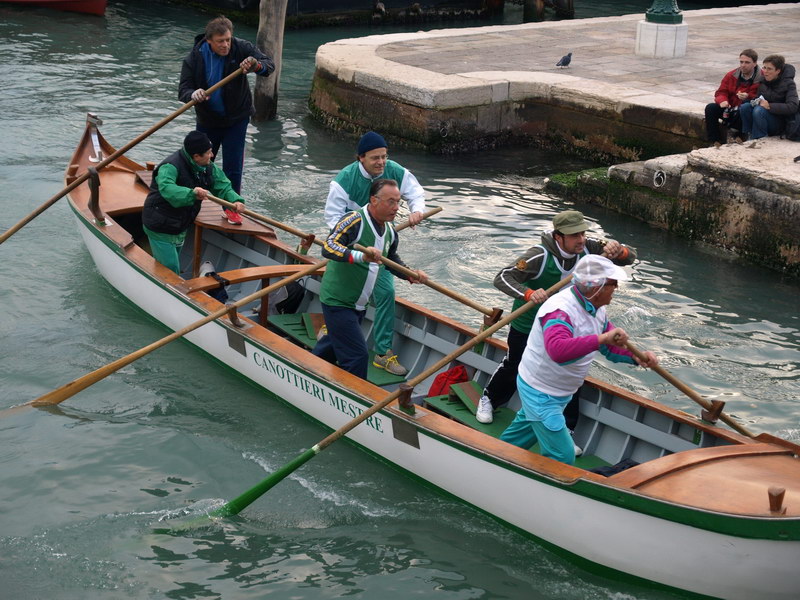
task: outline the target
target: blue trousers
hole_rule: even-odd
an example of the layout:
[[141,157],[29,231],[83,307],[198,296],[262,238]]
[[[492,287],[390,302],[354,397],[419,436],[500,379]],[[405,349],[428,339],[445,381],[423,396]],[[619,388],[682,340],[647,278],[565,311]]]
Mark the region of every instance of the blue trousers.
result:
[[205,127],[197,123],[196,128],[208,136],[212,144],[212,149],[215,159],[221,146],[223,163],[222,169],[230,181],[234,191],[240,194],[243,169],[246,130],[249,123],[249,116],[229,127],[219,128],[213,128]]
[[543,456],[571,465],[575,463],[575,454],[574,445],[570,434],[566,426],[557,431],[552,431],[545,426],[543,422],[528,420],[521,406],[515,418],[502,434],[499,439],[528,450],[538,441]]
[[339,367],[363,379],[367,379],[368,367],[368,351],[361,326],[366,311],[359,311],[354,309],[327,305],[323,303],[322,310],[328,334],[320,339],[313,350],[313,354],[335,364],[338,362]]
[[[570,401],[575,401],[575,396],[555,397],[533,388],[518,375],[517,386],[522,404],[514,420],[501,435],[500,439],[527,450],[538,441],[542,455],[564,463],[572,465],[575,461],[575,452],[574,445],[563,415],[563,411]],[[531,419],[527,416],[525,410],[526,406],[530,407]]]
[[742,132],[749,134],[749,139],[756,139],[780,134],[784,120],[783,117],[772,114],[770,111],[760,106],[754,107],[747,101],[740,106],[740,112],[742,123]]

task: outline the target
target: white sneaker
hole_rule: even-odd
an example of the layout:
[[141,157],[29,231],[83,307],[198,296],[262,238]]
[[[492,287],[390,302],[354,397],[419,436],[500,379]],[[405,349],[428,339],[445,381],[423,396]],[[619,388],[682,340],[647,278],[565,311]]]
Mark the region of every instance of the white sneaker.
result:
[[489,424],[493,422],[493,407],[488,396],[482,395],[479,401],[476,413],[476,418],[479,423]]
[[574,453],[576,457],[581,456],[583,452],[583,449],[575,443],[573,438]]

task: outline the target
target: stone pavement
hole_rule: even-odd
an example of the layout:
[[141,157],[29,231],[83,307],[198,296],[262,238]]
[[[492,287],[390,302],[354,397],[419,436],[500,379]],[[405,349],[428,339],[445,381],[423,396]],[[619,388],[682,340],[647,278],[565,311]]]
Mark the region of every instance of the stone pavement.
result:
[[[774,53],[783,54],[789,63],[800,66],[800,3],[689,11],[683,13],[689,36],[687,54],[679,59],[651,58],[634,56],[636,25],[643,15],[381,35],[334,41],[318,48],[310,105],[315,115],[335,127],[357,131],[372,128],[377,121],[391,137],[434,150],[445,150],[457,140],[452,150],[469,149],[469,140],[483,140],[488,145],[517,136],[585,137],[595,134],[633,141],[640,146],[654,145],[644,156],[689,150],[704,140],[703,111],[726,72],[738,66],[739,51],[752,46],[761,58]],[[561,56],[570,51],[574,53],[570,68],[561,69],[554,66]],[[376,97],[388,102],[382,107]]]
[[[441,152],[476,151],[509,143],[542,143],[612,162],[632,163],[612,168],[612,180],[628,186],[619,194],[613,184],[599,202],[671,231],[737,252],[800,278],[800,164],[792,159],[800,153],[800,144],[777,138],[705,148],[704,110],[726,72],[738,66],[739,51],[753,47],[762,59],[770,54],[782,54],[790,64],[800,67],[800,3],[689,11],[683,13],[688,29],[687,55],[673,59],[634,56],[636,25],[645,15],[383,35],[336,41],[319,47],[309,106],[314,115],[331,127],[358,133],[377,128],[389,141]],[[573,52],[570,69],[555,68],[560,56]]]
[[[800,65],[800,3],[732,8],[683,11],[684,21],[689,27],[687,55],[676,59],[653,59],[634,55],[636,25],[645,15],[638,15],[442,31],[411,35],[407,40],[386,43],[376,47],[376,55],[388,61],[447,75],[506,71],[562,73],[577,77],[695,101],[704,105],[710,101],[724,73],[738,66],[738,54],[749,46],[757,51],[760,59],[772,53],[784,55],[789,63]],[[573,52],[572,63],[568,69],[555,68],[555,63],[568,52]]]

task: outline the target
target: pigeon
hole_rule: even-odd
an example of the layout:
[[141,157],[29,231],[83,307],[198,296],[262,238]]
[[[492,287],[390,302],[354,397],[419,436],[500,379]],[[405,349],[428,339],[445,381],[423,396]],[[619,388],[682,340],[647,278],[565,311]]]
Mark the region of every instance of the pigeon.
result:
[[562,68],[568,68],[571,61],[572,53],[573,52],[569,52],[568,54],[564,56],[557,62],[556,66]]

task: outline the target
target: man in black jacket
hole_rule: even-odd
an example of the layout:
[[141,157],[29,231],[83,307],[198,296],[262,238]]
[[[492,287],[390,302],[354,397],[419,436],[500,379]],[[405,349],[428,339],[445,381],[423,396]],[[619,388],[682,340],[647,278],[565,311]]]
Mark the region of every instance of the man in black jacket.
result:
[[[183,102],[196,101],[197,130],[207,134],[212,142],[213,153],[215,158],[221,144],[223,155],[223,169],[236,192],[240,194],[244,154],[245,136],[250,117],[254,111],[251,90],[246,77],[238,77],[209,96],[204,91],[240,67],[247,73],[253,72],[261,76],[269,76],[275,69],[273,61],[248,41],[232,36],[233,26],[230,20],[224,17],[217,17],[207,24],[205,33],[195,37],[195,45],[183,61],[179,87],[179,99]],[[237,214],[225,211],[232,223],[241,222]]]
[[149,239],[153,258],[177,274],[181,273],[179,257],[188,230],[199,213],[202,203],[209,193],[235,204],[235,214],[242,210],[244,200],[234,191],[223,171],[212,162],[212,151],[210,139],[203,133],[192,130],[184,140],[183,147],[166,158],[153,171],[150,191],[145,201],[142,216],[144,231]]

